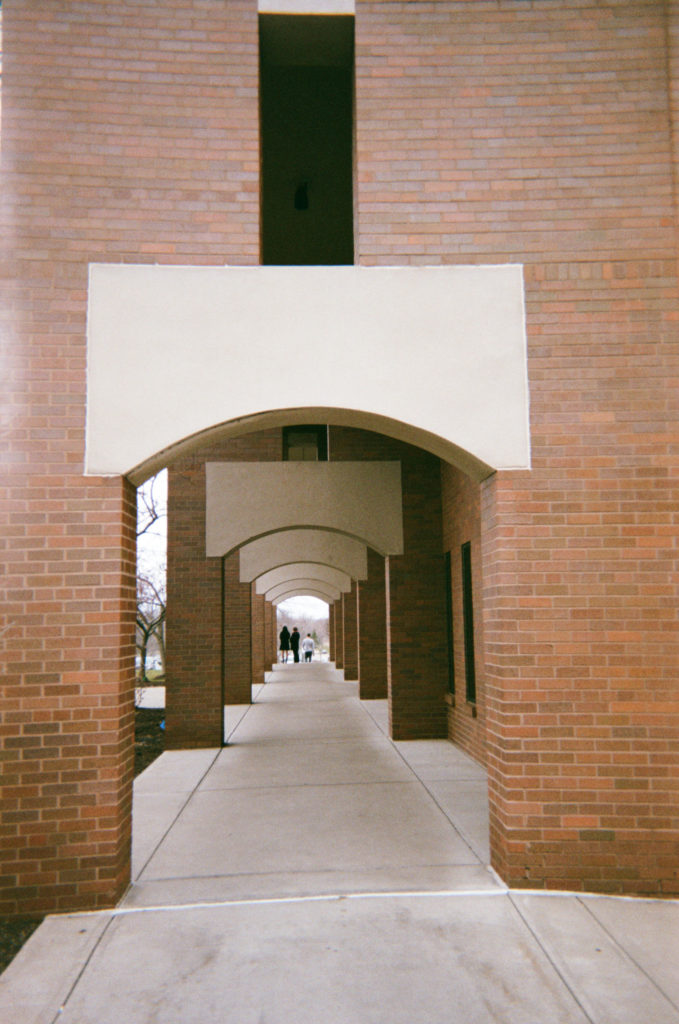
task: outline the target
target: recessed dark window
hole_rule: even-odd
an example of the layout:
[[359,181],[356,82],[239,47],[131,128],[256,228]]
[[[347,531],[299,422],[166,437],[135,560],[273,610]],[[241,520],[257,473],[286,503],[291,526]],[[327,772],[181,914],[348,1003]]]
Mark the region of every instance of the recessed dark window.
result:
[[465,661],[466,698],[469,703],[476,703],[476,690],[474,644],[473,598],[472,579],[471,544],[467,542],[461,546],[463,608],[464,651]]
[[353,223],[353,78],[354,18],[349,16],[261,15],[260,20],[261,222],[262,263],[269,265],[325,265],[352,264],[354,260]]
[[447,551],[444,558],[446,623],[447,641],[448,669],[448,689],[451,694],[455,693],[454,636],[453,629],[453,602],[452,579],[452,567],[451,552]]
[[328,461],[327,425],[301,425],[283,428],[283,461]]

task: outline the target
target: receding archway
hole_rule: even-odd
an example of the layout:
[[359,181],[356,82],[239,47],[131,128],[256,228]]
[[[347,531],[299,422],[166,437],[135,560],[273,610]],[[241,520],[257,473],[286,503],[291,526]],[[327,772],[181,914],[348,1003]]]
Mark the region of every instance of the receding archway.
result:
[[311,562],[336,568],[356,579],[365,579],[367,572],[367,546],[358,540],[335,531],[298,528],[290,530],[281,530],[258,538],[243,545],[240,549],[241,582],[250,582],[266,571],[301,561]]

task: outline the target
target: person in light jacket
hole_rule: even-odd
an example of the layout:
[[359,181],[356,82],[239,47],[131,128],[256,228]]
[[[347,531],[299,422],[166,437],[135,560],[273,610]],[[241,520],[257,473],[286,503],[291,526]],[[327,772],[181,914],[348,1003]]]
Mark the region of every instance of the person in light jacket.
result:
[[314,641],[310,634],[307,635],[302,642],[301,646],[304,653],[304,658],[305,662],[311,662],[315,646]]

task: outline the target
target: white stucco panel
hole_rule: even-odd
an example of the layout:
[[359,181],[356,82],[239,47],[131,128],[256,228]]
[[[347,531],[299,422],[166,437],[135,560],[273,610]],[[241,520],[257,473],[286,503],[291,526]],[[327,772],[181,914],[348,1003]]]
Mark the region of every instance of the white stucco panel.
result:
[[280,530],[311,527],[336,531],[357,539],[383,554],[399,554],[403,552],[401,469],[399,462],[367,462],[270,462],[206,463],[206,553],[209,557],[225,555],[251,540]]
[[320,408],[357,411],[403,423],[452,443],[493,469],[529,466],[528,400],[522,270],[520,266],[370,268],[358,267],[192,267],[109,265],[90,266],[88,313],[88,409],[86,472],[127,474],[187,437],[225,422],[282,409]]

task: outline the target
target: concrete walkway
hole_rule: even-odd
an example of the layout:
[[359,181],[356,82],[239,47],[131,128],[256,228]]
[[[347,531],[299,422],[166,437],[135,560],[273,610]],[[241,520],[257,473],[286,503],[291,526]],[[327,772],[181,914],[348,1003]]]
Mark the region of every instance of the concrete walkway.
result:
[[135,783],[133,885],[116,911],[48,917],[0,979],[0,1023],[10,1024],[349,1024],[679,1024],[679,902],[509,892],[488,868],[487,812],[484,773],[473,761],[445,741],[390,742],[387,734],[385,702],[358,702],[355,688],[329,665],[277,666],[250,706],[226,709],[227,748],[165,753]]

